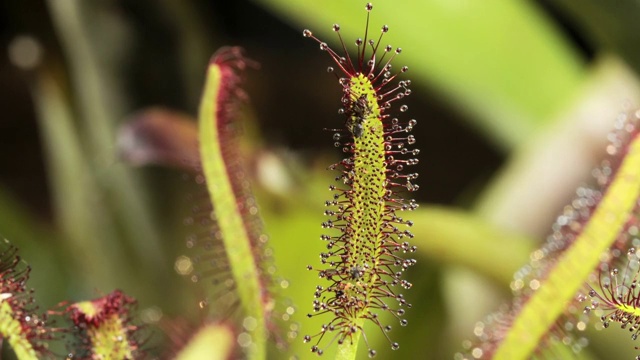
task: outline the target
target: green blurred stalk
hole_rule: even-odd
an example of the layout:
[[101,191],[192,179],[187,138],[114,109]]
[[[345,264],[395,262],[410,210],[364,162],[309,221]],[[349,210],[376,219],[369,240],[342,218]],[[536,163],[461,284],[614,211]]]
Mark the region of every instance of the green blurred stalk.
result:
[[[103,64],[108,63],[105,58],[109,49],[99,47],[103,41],[109,41],[108,36],[96,41],[89,35],[98,29],[90,27],[104,18],[97,17],[94,21],[86,17],[88,9],[96,11],[100,5],[70,0],[53,0],[48,2],[53,22],[69,62],[68,70],[72,81],[77,112],[82,124],[78,133],[80,151],[88,154],[85,171],[95,174],[96,187],[93,191],[104,194],[106,211],[102,214],[114,224],[121,224],[125,238],[109,237],[108,242],[120,241],[127,244],[131,250],[138,267],[137,271],[144,273],[149,278],[162,281],[156,269],[164,267],[166,261],[160,235],[152,219],[144,198],[145,191],[139,181],[129,169],[118,163],[115,152],[115,134],[116,120],[121,118],[126,101],[112,79],[116,77],[98,62],[99,56]],[[107,35],[102,28],[101,35]]]
[[515,272],[528,262],[530,253],[533,249],[533,241],[523,236],[503,230],[488,223],[474,214],[460,210],[450,208],[431,206],[423,206],[409,215],[415,224],[412,230],[415,236],[411,243],[418,247],[418,251],[421,256],[442,264],[457,264],[465,266],[504,285],[508,286],[512,280]]
[[42,71],[33,88],[34,100],[37,109],[46,163],[52,191],[54,213],[57,221],[64,234],[61,238],[68,242],[66,249],[69,253],[65,257],[82,270],[76,273],[81,282],[74,285],[83,288],[88,292],[92,291],[96,285],[116,287],[118,277],[126,277],[126,273],[121,273],[113,266],[123,254],[123,249],[116,243],[110,243],[106,240],[114,237],[103,207],[98,196],[98,191],[93,181],[74,127],[71,111],[60,87],[48,73]]

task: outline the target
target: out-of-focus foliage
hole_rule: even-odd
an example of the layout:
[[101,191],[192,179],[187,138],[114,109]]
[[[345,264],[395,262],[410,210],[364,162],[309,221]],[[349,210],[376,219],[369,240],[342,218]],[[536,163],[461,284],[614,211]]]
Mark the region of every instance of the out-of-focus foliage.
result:
[[632,45],[640,39],[640,27],[634,16],[640,11],[640,5],[637,1],[627,0],[604,2],[589,0],[546,0],[565,14],[567,18],[583,36],[604,49],[619,53],[636,71],[640,70],[640,54],[634,50]]

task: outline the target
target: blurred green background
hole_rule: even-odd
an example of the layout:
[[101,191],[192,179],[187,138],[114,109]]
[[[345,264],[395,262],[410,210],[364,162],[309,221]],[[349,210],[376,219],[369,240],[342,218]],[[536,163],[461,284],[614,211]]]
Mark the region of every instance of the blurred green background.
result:
[[[79,301],[120,288],[139,300],[142,320],[149,314],[194,318],[196,290],[174,270],[174,259],[187,252],[185,244],[191,197],[200,191],[183,171],[159,166],[133,167],[118,157],[118,128],[143,108],[160,106],[195,115],[208,58],[221,45],[240,45],[262,67],[246,72],[245,88],[250,98],[242,112],[252,153],[248,162],[281,278],[288,280],[282,292],[298,309],[290,323],[300,325],[300,334],[286,354],[274,353],[273,358],[310,357],[301,335],[318,331],[321,320],[306,320],[317,280],[305,265],[318,265],[323,203],[331,194],[326,190],[335,175],[324,169],[341,156],[332,145],[331,134],[320,129],[342,126],[339,109],[340,88],[325,70],[331,59],[301,34],[304,27],[332,45],[338,45],[330,25],[339,22],[349,43],[364,32],[365,2],[281,0],[241,1],[126,0],[114,1],[33,0],[0,4],[2,54],[0,64],[0,234],[14,243],[33,268],[31,283],[43,310],[64,300]],[[402,346],[393,356],[449,359],[473,333],[473,324],[508,298],[511,273],[527,262],[528,252],[543,240],[555,216],[603,156],[606,136],[618,114],[636,108],[640,99],[638,41],[638,1],[554,0],[525,1],[409,0],[401,3],[383,0],[374,2],[370,28],[390,25],[383,41],[404,48],[394,65],[408,65],[412,88],[407,115],[419,121],[414,131],[420,150],[418,211],[405,217],[414,219],[419,264],[407,274],[415,287],[405,295],[414,306],[407,314],[410,326],[390,333]],[[584,356],[606,359],[632,356],[633,345],[624,331],[617,330],[587,335],[593,345]],[[389,347],[374,328],[369,338],[383,359],[392,356]]]

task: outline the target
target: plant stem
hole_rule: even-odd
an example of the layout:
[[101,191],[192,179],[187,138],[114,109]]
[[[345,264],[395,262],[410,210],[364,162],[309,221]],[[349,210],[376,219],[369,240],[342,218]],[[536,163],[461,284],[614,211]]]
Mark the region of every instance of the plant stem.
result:
[[[346,341],[342,344],[338,346],[337,351],[335,357],[336,360],[352,360],[356,359],[357,352],[360,336],[363,331],[359,330],[352,335],[351,341]],[[356,324],[362,326],[364,320],[356,321]]]

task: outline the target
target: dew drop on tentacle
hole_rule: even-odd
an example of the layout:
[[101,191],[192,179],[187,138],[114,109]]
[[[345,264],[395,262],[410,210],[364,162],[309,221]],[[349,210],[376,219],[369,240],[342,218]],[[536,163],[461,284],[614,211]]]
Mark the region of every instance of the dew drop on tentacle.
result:
[[303,30],[303,36],[306,37],[311,37],[313,35],[311,31],[307,29]]

